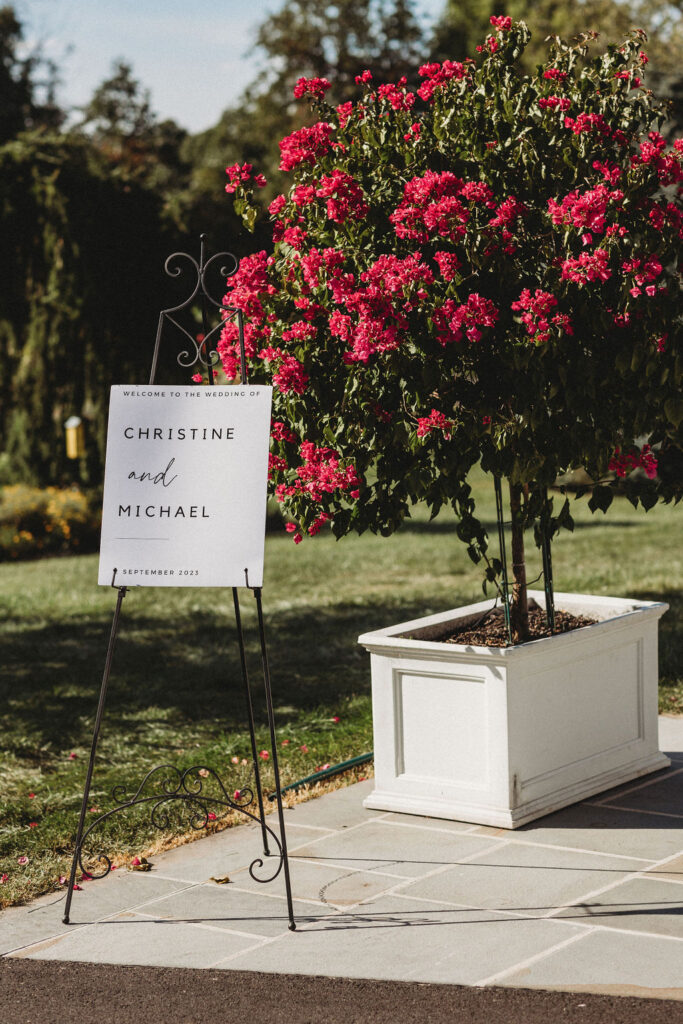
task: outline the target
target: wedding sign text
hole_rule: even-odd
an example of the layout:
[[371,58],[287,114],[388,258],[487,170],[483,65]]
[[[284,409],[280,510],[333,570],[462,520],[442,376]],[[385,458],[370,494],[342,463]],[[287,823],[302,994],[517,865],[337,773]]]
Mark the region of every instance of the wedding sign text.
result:
[[183,386],[165,387],[116,385],[111,389],[98,583],[110,586],[116,569],[115,586],[245,586],[253,586],[262,587],[272,388],[264,386]]

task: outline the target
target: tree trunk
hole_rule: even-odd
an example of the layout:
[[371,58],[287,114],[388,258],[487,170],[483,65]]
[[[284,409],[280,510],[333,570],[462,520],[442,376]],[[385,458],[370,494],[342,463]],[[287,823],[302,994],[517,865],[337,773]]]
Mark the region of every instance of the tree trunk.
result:
[[520,643],[530,640],[526,572],[524,542],[524,532],[522,508],[523,486],[516,484],[510,483],[511,537],[512,567],[513,576],[512,599],[510,611],[512,638],[514,643]]

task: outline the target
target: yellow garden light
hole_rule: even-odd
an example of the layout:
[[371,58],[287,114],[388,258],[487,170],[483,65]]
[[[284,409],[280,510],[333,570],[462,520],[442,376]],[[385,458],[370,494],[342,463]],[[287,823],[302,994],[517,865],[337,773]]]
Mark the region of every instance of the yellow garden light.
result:
[[66,454],[68,459],[78,459],[85,455],[85,438],[83,422],[79,416],[72,416],[65,422],[66,446]]

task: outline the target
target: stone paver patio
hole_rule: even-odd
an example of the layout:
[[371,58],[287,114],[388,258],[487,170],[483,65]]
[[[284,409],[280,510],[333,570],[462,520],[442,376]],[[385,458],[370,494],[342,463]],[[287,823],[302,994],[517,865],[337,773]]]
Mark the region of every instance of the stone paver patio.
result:
[[[62,924],[63,905],[52,896],[0,914],[0,954],[50,960],[248,970],[475,985],[496,985],[676,998],[683,1000],[683,718],[660,718],[661,748],[673,759],[671,768],[574,805],[513,832],[464,823],[364,810],[361,804],[373,781],[362,782],[285,811],[297,929],[289,932],[282,875],[266,886],[255,883],[247,866],[260,854],[259,830],[248,824],[156,856],[151,873],[115,872],[75,893],[69,927]],[[209,879],[228,874],[231,883],[219,885]]]

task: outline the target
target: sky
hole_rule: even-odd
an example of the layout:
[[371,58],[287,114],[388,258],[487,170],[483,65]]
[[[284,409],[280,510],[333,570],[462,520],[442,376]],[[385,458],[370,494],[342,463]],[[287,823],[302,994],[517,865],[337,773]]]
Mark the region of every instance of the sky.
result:
[[[58,99],[63,106],[73,107],[85,104],[98,84],[109,76],[112,62],[121,57],[132,65],[134,77],[150,91],[153,111],[162,119],[171,118],[191,132],[199,132],[215,124],[225,108],[235,103],[244,88],[261,69],[257,55],[249,52],[259,25],[282,5],[282,0],[11,0],[24,27],[26,51],[40,44],[43,54],[56,62],[62,78]],[[444,6],[444,0],[415,0],[415,11],[426,26],[431,25]]]

